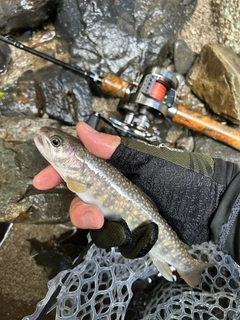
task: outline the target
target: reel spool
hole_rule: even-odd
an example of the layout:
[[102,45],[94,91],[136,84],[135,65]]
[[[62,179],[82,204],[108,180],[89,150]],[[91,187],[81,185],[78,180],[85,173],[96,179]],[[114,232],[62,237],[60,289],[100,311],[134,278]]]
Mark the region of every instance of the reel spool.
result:
[[150,127],[152,123],[156,123],[157,120],[167,117],[168,113],[168,109],[172,107],[174,102],[178,83],[177,79],[174,74],[165,69],[158,67],[153,67],[147,69],[144,73],[139,76],[136,81],[139,85],[131,87],[131,92],[127,101],[121,100],[118,106],[118,111],[124,116],[123,121],[111,118],[109,120],[114,127],[118,130],[120,130],[122,135],[130,135],[140,139],[152,142],[152,141],[159,140],[159,135],[149,132]]

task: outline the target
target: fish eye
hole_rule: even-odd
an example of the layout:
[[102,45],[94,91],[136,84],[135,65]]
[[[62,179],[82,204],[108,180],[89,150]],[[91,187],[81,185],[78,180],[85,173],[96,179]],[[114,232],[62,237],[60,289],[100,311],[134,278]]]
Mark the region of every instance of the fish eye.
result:
[[62,146],[63,142],[62,138],[61,138],[58,136],[53,136],[51,139],[51,143],[54,147],[58,147]]

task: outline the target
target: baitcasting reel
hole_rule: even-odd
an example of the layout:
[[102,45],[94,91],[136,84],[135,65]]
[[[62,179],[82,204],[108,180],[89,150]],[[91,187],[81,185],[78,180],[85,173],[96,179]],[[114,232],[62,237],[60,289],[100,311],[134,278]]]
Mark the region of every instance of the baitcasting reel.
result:
[[98,113],[93,116],[102,118],[106,122],[113,126],[122,136],[132,136],[139,139],[151,142],[160,140],[158,132],[150,131],[151,124],[156,123],[169,115],[169,110],[174,104],[178,82],[174,74],[165,69],[158,67],[151,67],[137,77],[136,81],[128,87],[129,91],[125,94],[124,98],[119,101],[118,110],[123,116],[123,120],[121,121],[114,118],[106,118]]

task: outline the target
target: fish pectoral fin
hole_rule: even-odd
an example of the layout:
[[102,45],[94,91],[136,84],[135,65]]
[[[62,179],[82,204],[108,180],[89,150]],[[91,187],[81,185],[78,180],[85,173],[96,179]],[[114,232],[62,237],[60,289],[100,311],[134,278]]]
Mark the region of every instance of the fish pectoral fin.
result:
[[75,193],[82,193],[86,191],[87,189],[87,185],[73,179],[73,178],[68,177],[65,179],[68,189]]
[[165,278],[169,281],[173,281],[173,278],[172,271],[169,265],[165,262],[157,257],[157,256],[150,252],[149,255],[152,260],[154,264],[157,268],[158,270],[162,275]]

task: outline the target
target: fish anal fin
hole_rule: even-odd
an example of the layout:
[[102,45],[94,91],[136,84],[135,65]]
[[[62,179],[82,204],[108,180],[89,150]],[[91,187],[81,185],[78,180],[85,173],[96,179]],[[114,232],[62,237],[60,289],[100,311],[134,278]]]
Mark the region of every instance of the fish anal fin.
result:
[[201,281],[201,276],[203,271],[208,268],[214,266],[214,264],[202,262],[203,261],[197,261],[196,259],[196,263],[195,265],[192,269],[185,272],[183,272],[179,270],[177,270],[178,273],[185,282],[190,286],[197,286]]
[[153,253],[149,252],[149,255],[152,260],[154,264],[157,268],[158,270],[162,275],[165,278],[169,281],[173,281],[173,278],[172,271],[169,265],[165,262],[154,255]]
[[82,193],[86,191],[87,190],[87,186],[86,185],[79,182],[73,179],[74,178],[67,177],[65,180],[68,188],[70,188],[68,189],[75,193]]

